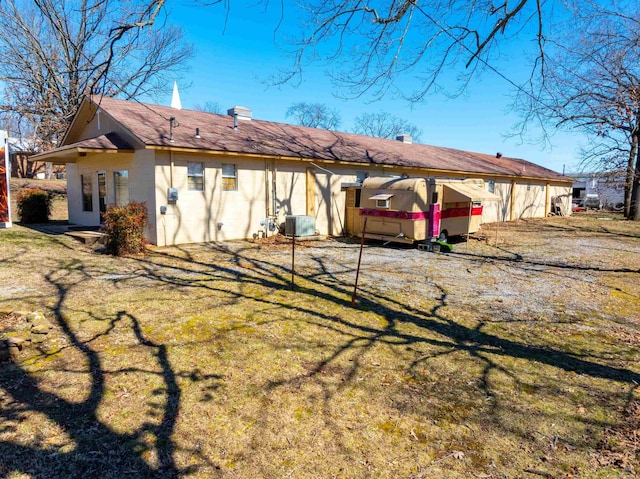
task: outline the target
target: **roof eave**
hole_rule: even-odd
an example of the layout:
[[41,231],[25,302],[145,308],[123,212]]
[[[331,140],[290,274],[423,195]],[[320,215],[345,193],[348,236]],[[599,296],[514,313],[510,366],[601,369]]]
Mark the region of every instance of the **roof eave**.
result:
[[504,173],[486,172],[474,172],[462,170],[439,169],[431,167],[415,165],[403,165],[375,162],[359,162],[351,160],[324,159],[263,153],[251,153],[234,151],[207,149],[192,147],[165,145],[146,145],[146,149],[161,151],[182,153],[203,154],[215,156],[239,157],[270,160],[315,162],[327,165],[340,165],[358,167],[376,167],[394,170],[420,170],[431,176],[445,175],[454,175],[458,177],[480,176],[488,178],[530,181],[534,182],[571,183],[571,179],[567,178],[536,177]]
[[97,149],[77,147],[64,150],[54,150],[37,154],[30,157],[30,160],[38,161],[51,162],[55,164],[60,164],[73,163],[77,162],[78,158],[85,158],[89,156],[95,156],[109,154],[132,154],[136,151],[132,149]]

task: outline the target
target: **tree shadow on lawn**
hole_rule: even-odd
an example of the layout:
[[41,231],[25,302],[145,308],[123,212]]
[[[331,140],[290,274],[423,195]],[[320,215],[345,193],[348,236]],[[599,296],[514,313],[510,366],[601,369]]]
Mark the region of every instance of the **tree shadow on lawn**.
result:
[[[373,291],[362,290],[365,296],[360,299],[360,307],[374,311],[384,317],[390,323],[383,329],[369,328],[312,310],[298,307],[297,309],[321,320],[372,335],[373,342],[391,338],[395,344],[411,344],[425,341],[423,337],[396,332],[397,323],[410,323],[449,339],[462,349],[467,350],[461,343],[472,340],[475,344],[474,348],[489,348],[494,354],[532,360],[561,369],[603,379],[640,384],[640,375],[630,370],[597,364],[561,351],[533,346],[506,339],[465,326],[440,315],[438,311],[446,304],[445,288],[435,285],[441,293],[437,300],[439,304],[430,311],[421,311]],[[221,277],[230,276],[241,283],[252,283],[274,289],[290,287],[290,270],[285,266],[274,265],[268,262],[245,255],[242,250],[233,252],[223,247],[219,251],[234,256],[234,262],[253,265],[243,272],[216,264],[198,262],[194,257],[183,268],[173,267],[186,273],[192,272],[189,265],[195,263],[210,269]],[[310,297],[319,298],[342,307],[350,307],[350,301],[344,297],[352,293],[351,285],[341,282],[335,273],[330,273],[321,258],[312,258],[324,271],[318,274],[297,275],[301,278],[313,280],[295,286],[295,293]],[[534,263],[526,261],[524,265],[537,264],[554,268],[614,272],[637,274],[633,269],[602,269],[549,263]],[[208,288],[205,282],[198,280],[185,282],[177,277],[157,276],[160,281],[200,288]],[[339,273],[352,272],[355,276],[355,270],[341,265]],[[256,301],[273,304],[269,299],[250,297]],[[315,288],[314,283],[329,287],[322,290]],[[501,261],[505,258],[495,257],[490,259]],[[397,343],[396,339],[401,339],[403,343]],[[326,284],[324,278],[331,279]]]
[[[37,439],[33,445],[18,441],[0,441],[0,476],[5,477],[16,471],[37,478],[68,477],[117,478],[121,477],[176,478],[193,471],[194,467],[179,469],[174,462],[175,447],[172,438],[180,407],[181,392],[174,372],[168,358],[166,345],[153,343],[145,337],[136,317],[124,311],[119,312],[116,317],[110,320],[106,331],[87,340],[81,340],[69,326],[65,318],[65,302],[73,287],[90,274],[83,272],[81,280],[71,280],[72,273],[82,272],[76,261],[71,269],[61,269],[45,275],[46,280],[57,289],[57,302],[52,309],[55,320],[72,347],[81,353],[86,360],[91,382],[87,398],[79,402],[70,401],[55,393],[43,389],[37,377],[30,375],[18,365],[9,365],[0,370],[0,388],[10,400],[0,413],[3,422],[18,423],[29,414],[36,413],[44,415],[73,441],[72,451],[47,444],[47,438]],[[148,349],[150,356],[154,357],[160,372],[154,372],[133,367],[125,371],[160,375],[164,384],[165,403],[159,420],[148,420],[132,433],[119,433],[98,417],[98,409],[105,396],[106,373],[98,351],[89,344],[102,336],[108,336],[116,327],[128,324],[138,344]],[[153,466],[141,456],[149,447],[142,438],[150,435],[154,438],[157,465]],[[16,426],[4,426],[5,433]]]
[[[246,287],[253,285],[272,290],[289,289],[290,269],[252,256],[253,247],[231,249],[215,244],[211,250],[228,258],[227,264],[199,260],[189,252],[173,255],[167,252],[150,254],[136,260],[139,267],[135,276],[147,279],[153,284],[165,284],[182,288],[221,292],[276,308],[291,308],[302,314],[297,319],[345,338],[339,345],[327,351],[325,357],[311,366],[306,373],[270,381],[265,392],[302,381],[316,380],[325,391],[323,402],[327,405],[335,391],[322,382],[322,374],[347,353],[354,355],[348,368],[343,370],[343,388],[355,380],[367,351],[380,344],[397,349],[415,348],[421,345],[440,349],[439,355],[463,353],[485,364],[479,381],[484,394],[489,397],[494,395],[489,377],[493,370],[514,376],[493,359],[499,357],[519,359],[594,378],[618,382],[633,389],[640,383],[640,375],[626,368],[604,365],[555,348],[531,345],[483,331],[484,322],[470,328],[441,313],[448,299],[444,289],[436,284],[435,306],[426,312],[367,288],[361,291],[359,310],[373,312],[386,320],[384,326],[371,326],[314,308],[314,301],[321,300],[338,308],[351,309],[349,300],[352,285],[340,278],[356,272],[343,264],[335,268],[320,257],[311,258],[320,268],[320,272],[299,274],[294,294],[309,299],[309,304],[284,305],[269,295],[257,294]],[[81,352],[87,361],[92,380],[87,400],[75,404],[41,388],[37,380],[18,366],[0,372],[0,388],[13,399],[12,407],[0,413],[4,420],[14,421],[32,411],[43,414],[65,431],[75,443],[75,448],[67,453],[41,444],[26,445],[16,442],[0,442],[0,473],[21,472],[36,477],[51,477],[52,466],[60,476],[78,477],[179,477],[199,470],[197,465],[180,469],[175,462],[176,447],[172,438],[180,411],[181,391],[164,345],[146,339],[136,317],[122,310],[111,322],[110,330],[127,321],[139,345],[148,349],[156,359],[164,385],[165,402],[161,420],[148,422],[130,434],[119,433],[96,416],[97,409],[105,394],[105,372],[98,352],[72,330],[65,320],[65,301],[77,281],[64,277],[71,272],[62,267],[45,277],[57,289],[57,301],[53,310],[56,321],[74,348]],[[142,455],[144,434],[154,435],[158,464],[153,466]],[[428,354],[416,357],[408,367],[417,376],[417,370],[436,355]],[[240,284],[237,292],[228,291],[229,280]],[[219,470],[208,458],[198,457],[214,469]],[[405,325],[412,325],[419,334],[407,332]],[[333,424],[334,431],[339,438],[339,427]],[[97,272],[83,273],[93,278]],[[331,426],[332,420],[326,415],[326,422]],[[572,268],[564,264],[552,267]],[[287,321],[279,318],[272,321]]]
[[[368,326],[344,319],[338,315],[324,313],[310,306],[306,307],[298,304],[294,307],[310,324],[347,337],[341,346],[337,347],[305,374],[273,382],[269,387],[274,388],[319,376],[342,356],[351,351],[357,351],[356,357],[350,360],[351,368],[344,373],[346,385],[357,376],[361,357],[377,344],[384,344],[394,348],[411,347],[422,344],[443,349],[442,355],[461,351],[485,364],[481,380],[487,397],[493,396],[488,378],[492,371],[499,370],[508,375],[514,376],[496,363],[491,357],[520,359],[589,377],[613,381],[628,385],[633,391],[640,382],[640,374],[626,368],[610,366],[556,348],[532,345],[506,338],[484,331],[488,323],[480,321],[476,327],[466,326],[440,313],[441,309],[447,305],[447,295],[442,287],[434,285],[440,292],[436,306],[427,311],[419,310],[372,290],[363,289],[359,308],[364,311],[372,311],[384,318],[387,324],[381,328]],[[210,270],[212,282],[221,277],[231,277],[244,284],[254,284],[276,290],[290,287],[290,271],[286,266],[275,265],[247,254],[241,249],[232,251],[220,244],[219,251],[232,257],[232,264],[251,265],[243,270],[200,261],[193,257],[183,266],[185,274],[192,270],[193,263]],[[349,297],[352,287],[339,278],[346,273],[356,274],[353,269],[343,264],[333,267],[326,265],[323,258],[311,257],[321,271],[302,275],[298,273],[301,282],[295,285],[295,294],[323,300],[342,308],[350,308]],[[549,267],[552,271],[548,274],[558,274],[562,271],[573,270],[613,271],[625,274],[637,274],[631,269],[602,270],[579,265],[547,263],[493,258],[493,260],[509,262],[512,267],[526,270],[535,265]],[[266,297],[244,296],[249,299],[275,307],[284,306]],[[428,334],[410,334],[400,331],[400,326],[411,324]],[[207,280],[193,282],[192,287],[217,289],[215,284],[207,284]],[[431,358],[423,357],[413,362],[410,367],[415,370]],[[180,279],[163,276],[160,280],[185,286]],[[465,260],[475,261],[481,259],[466,255]]]

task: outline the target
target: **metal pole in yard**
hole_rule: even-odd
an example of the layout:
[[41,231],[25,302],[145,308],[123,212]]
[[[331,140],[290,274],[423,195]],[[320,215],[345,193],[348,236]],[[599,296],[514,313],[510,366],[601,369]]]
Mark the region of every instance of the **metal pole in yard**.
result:
[[296,227],[296,223],[294,220],[293,225],[292,247],[292,266],[291,285],[293,289],[295,285],[295,283],[294,285],[295,275],[295,247]]
[[473,201],[470,201],[469,215],[468,220],[467,235],[465,248],[465,252],[468,252],[468,246],[470,238],[470,234],[471,224],[473,212]]
[[365,238],[366,229],[367,221],[368,216],[365,216],[363,225],[361,242],[358,262],[355,282],[353,294],[352,295],[351,306],[354,307],[355,305],[359,275],[360,268],[363,249]]

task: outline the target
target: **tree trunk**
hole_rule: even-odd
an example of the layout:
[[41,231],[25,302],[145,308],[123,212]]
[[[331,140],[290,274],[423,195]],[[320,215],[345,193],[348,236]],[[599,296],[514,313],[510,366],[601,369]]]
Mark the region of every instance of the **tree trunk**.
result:
[[637,148],[637,137],[632,134],[632,140],[630,144],[629,158],[628,160],[625,178],[624,191],[624,217],[629,218],[631,214],[632,192],[634,181],[634,166]]
[[633,176],[632,187],[630,202],[630,207],[628,219],[636,221],[640,221],[640,151],[638,148],[638,142],[640,135],[640,133],[636,133],[633,138],[633,145],[632,147],[635,152],[635,171]]

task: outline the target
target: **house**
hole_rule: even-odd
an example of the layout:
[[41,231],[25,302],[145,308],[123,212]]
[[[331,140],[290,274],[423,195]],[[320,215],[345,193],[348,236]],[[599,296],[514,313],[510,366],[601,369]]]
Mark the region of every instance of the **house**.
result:
[[[38,147],[33,137],[25,138],[21,136],[18,138],[9,136],[8,130],[0,130],[0,146],[4,146],[6,151],[8,163],[10,166],[10,176],[20,178],[29,178],[33,177],[37,178],[44,179],[47,166],[44,162],[37,162],[30,159],[31,156],[37,153]],[[51,176],[57,173],[63,173],[64,167],[60,165],[51,172]]]
[[288,215],[313,216],[315,230],[321,235],[340,235],[346,232],[346,189],[370,176],[384,176],[464,179],[473,178],[483,179],[489,190],[502,198],[487,207],[482,214],[483,222],[507,221],[519,218],[544,217],[551,211],[552,201],[561,203],[565,212],[570,212],[571,179],[524,160],[411,143],[410,137],[403,135],[397,141],[252,119],[252,111],[243,107],[234,107],[222,115],[94,96],[84,99],[58,148],[38,155],[35,159],[66,165],[70,223],[97,227],[108,204],[146,201],[149,213],[148,241],[159,246],[246,238],[271,234]]
[[619,171],[611,171],[607,172],[590,172],[570,173],[566,174],[573,179],[573,191],[572,195],[574,203],[579,206],[585,206],[585,201],[589,198],[597,199],[597,204],[603,208],[610,209],[622,208],[624,204],[624,188],[626,181],[625,172]]

